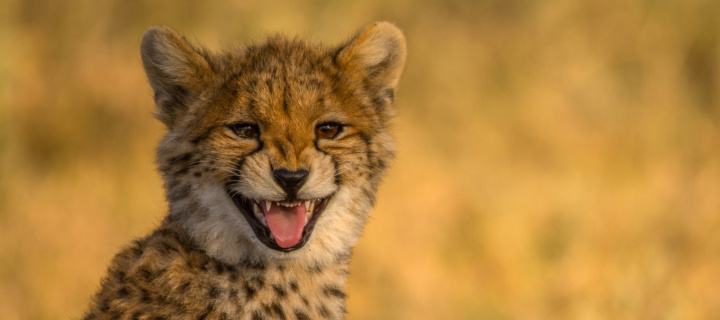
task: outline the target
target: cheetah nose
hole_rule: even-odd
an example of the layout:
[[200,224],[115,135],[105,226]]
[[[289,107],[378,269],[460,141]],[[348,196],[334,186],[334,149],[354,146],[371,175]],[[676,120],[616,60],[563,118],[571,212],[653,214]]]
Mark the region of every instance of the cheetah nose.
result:
[[274,178],[276,182],[280,185],[287,194],[288,198],[293,199],[296,197],[296,194],[305,181],[310,171],[304,170],[291,171],[284,169],[278,169],[273,171]]

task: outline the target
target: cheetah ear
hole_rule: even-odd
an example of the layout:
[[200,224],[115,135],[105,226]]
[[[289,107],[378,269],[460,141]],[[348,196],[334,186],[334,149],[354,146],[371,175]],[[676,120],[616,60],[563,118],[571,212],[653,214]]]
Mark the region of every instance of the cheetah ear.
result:
[[170,128],[177,124],[187,111],[190,100],[200,92],[204,86],[205,80],[212,72],[207,60],[186,41],[170,28],[165,26],[156,26],[145,32],[141,44],[141,55],[145,71],[155,94],[155,100],[158,110],[156,117]]
[[349,74],[349,79],[361,86],[365,85],[374,94],[373,101],[379,108],[384,108],[392,103],[395,90],[403,68],[406,56],[406,48],[405,39],[401,31],[391,23],[385,22],[377,22],[367,27],[353,38],[350,43],[341,48],[336,58],[336,63]]

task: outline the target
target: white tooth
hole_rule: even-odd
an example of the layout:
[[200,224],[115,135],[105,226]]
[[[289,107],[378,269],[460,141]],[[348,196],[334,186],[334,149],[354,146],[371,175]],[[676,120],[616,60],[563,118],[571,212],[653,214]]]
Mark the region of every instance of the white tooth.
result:
[[265,204],[266,211],[270,211],[272,203],[272,202],[268,200],[264,200]]
[[274,236],[271,232],[270,234],[270,239],[273,240],[274,240]]
[[310,209],[311,201],[305,200],[304,203],[306,210],[306,212],[310,212]]
[[267,227],[267,223],[265,218],[264,217],[260,217],[258,218],[261,223],[265,226]]

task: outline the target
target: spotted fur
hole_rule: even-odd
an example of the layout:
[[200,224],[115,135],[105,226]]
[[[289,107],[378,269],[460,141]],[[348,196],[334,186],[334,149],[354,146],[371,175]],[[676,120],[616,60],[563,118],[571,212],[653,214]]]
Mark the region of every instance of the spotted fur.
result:
[[[158,117],[169,129],[158,148],[157,163],[164,180],[170,213],[155,231],[124,249],[113,259],[99,291],[94,297],[84,319],[342,319],[345,312],[345,283],[351,251],[362,230],[382,176],[394,151],[388,123],[393,114],[393,96],[405,59],[405,43],[401,32],[390,23],[376,23],[367,27],[344,45],[328,48],[300,39],[272,36],[262,44],[216,53],[193,46],[168,27],[155,27],[146,32],[141,47],[143,63],[155,96]],[[273,249],[262,243],[231,197],[282,201],[289,196],[273,177],[273,170],[279,169],[306,170],[310,173],[295,195],[299,199],[330,197],[306,244],[296,250],[286,252]],[[327,122],[342,124],[340,133],[332,138],[318,138],[315,130],[318,125]],[[255,124],[260,132],[256,138],[243,138],[231,129],[234,124]]]

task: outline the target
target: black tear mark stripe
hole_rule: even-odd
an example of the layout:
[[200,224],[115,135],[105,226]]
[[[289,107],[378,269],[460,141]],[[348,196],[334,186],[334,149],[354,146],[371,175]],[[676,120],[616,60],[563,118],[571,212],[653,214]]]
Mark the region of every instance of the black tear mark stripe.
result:
[[319,147],[318,142],[316,139],[313,143],[314,143],[314,146],[317,151],[326,155],[330,156],[327,152]]

